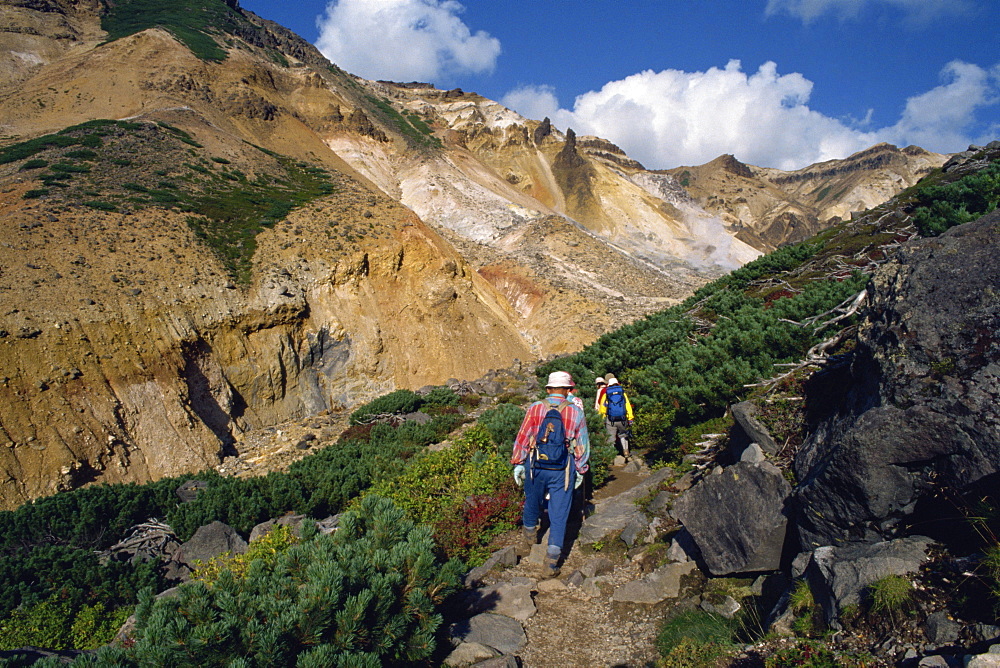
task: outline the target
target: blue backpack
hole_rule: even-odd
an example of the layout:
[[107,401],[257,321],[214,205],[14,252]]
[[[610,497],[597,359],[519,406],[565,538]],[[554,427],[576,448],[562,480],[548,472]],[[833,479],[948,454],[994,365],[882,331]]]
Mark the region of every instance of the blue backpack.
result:
[[613,422],[626,420],[627,416],[624,389],[619,385],[612,385],[607,388],[606,393],[606,405],[607,411],[606,415],[608,419]]
[[568,445],[565,429],[560,409],[570,402],[563,401],[548,410],[540,425],[536,438],[532,454],[532,467],[548,470],[562,470],[566,468],[569,460]]

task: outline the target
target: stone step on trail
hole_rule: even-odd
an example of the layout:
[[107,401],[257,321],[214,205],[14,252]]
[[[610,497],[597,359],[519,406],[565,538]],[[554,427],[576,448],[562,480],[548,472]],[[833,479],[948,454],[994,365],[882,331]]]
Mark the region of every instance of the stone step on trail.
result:
[[[655,514],[664,512],[667,504],[662,498],[652,516],[647,516],[635,503],[652,494],[654,489],[673,474],[668,468],[652,473],[633,458],[632,471],[614,470],[618,483],[598,491],[598,498],[612,487],[613,495],[596,499],[566,555],[559,578],[545,579],[542,570],[548,539],[544,532],[530,554],[518,561],[512,545],[497,551],[480,567],[472,570],[466,578],[467,592],[460,596],[451,617],[464,617],[451,626],[454,650],[445,663],[450,666],[503,664],[503,660],[520,661],[523,666],[606,665],[645,665],[656,661],[655,639],[662,617],[662,607],[681,592],[684,577],[696,569],[693,563],[672,564],[644,573],[645,563],[631,560],[622,552],[647,534],[651,521],[661,521]],[[617,540],[624,533],[624,541],[607,556],[594,551],[593,544]],[[523,629],[525,643],[515,649],[521,638],[516,629]],[[521,538],[515,531],[512,540]]]

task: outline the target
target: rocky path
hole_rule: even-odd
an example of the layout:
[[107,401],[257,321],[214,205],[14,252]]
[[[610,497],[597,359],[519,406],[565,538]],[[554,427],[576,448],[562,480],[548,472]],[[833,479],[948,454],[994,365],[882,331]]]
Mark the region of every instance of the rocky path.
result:
[[[454,666],[515,666],[537,667],[592,666],[654,666],[657,656],[655,640],[667,600],[678,596],[682,576],[692,573],[693,564],[684,565],[669,574],[648,558],[646,536],[654,535],[663,518],[656,515],[656,502],[670,470],[651,472],[638,462],[613,468],[613,479],[596,493],[581,525],[569,528],[573,541],[558,578],[543,579],[541,565],[545,549],[545,534],[530,556],[518,560],[511,545],[496,552],[484,566],[469,573],[466,590],[456,614],[464,618],[453,624],[452,633],[456,648],[444,663]],[[643,511],[637,501],[655,511]]]

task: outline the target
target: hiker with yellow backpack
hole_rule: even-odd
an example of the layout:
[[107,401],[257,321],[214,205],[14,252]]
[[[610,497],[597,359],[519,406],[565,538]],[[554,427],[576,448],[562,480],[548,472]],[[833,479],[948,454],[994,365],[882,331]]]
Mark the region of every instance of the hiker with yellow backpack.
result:
[[522,538],[518,551],[525,557],[538,539],[538,531],[547,495],[549,520],[548,543],[544,565],[545,575],[552,578],[559,574],[566,529],[573,503],[574,491],[580,486],[589,467],[590,446],[584,411],[569,398],[570,391],[575,385],[569,373],[557,371],[549,374],[546,386],[547,397],[529,406],[515,440],[511,462],[514,466],[513,476],[516,483],[525,487]]
[[633,408],[624,390],[615,376],[610,374],[606,376],[607,387],[600,399],[599,412],[605,419],[605,425],[608,437],[608,444],[621,451],[622,455],[627,462],[630,457],[630,441],[632,437],[631,428],[634,418]]

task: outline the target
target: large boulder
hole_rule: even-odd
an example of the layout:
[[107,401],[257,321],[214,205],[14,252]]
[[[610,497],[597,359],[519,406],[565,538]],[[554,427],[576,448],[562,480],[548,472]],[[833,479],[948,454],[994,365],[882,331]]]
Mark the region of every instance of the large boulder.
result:
[[[1000,244],[1000,211],[952,229],[940,236],[909,244],[875,274],[868,290],[871,302],[859,329],[857,350],[845,382],[825,384],[847,388],[838,396],[810,396],[812,405],[827,404],[829,413],[801,447],[795,459],[795,473],[801,482],[797,492],[800,510],[798,525],[803,549],[852,541],[873,542],[896,535],[902,521],[920,515],[922,531],[929,530],[934,508],[941,506],[940,499],[995,486],[1000,466],[1000,266],[996,259]],[[940,524],[941,535],[954,530],[954,523]]]
[[181,545],[174,557],[175,560],[193,569],[197,562],[207,562],[212,558],[227,552],[234,554],[241,554],[246,552],[248,545],[233,528],[219,521],[215,521],[197,529],[191,539]]
[[708,476],[678,499],[673,507],[673,515],[684,525],[696,544],[705,566],[713,576],[774,570],[780,567],[787,528],[785,503],[791,492],[791,487],[778,468],[767,462],[756,464],[741,462],[724,469],[721,474]]

